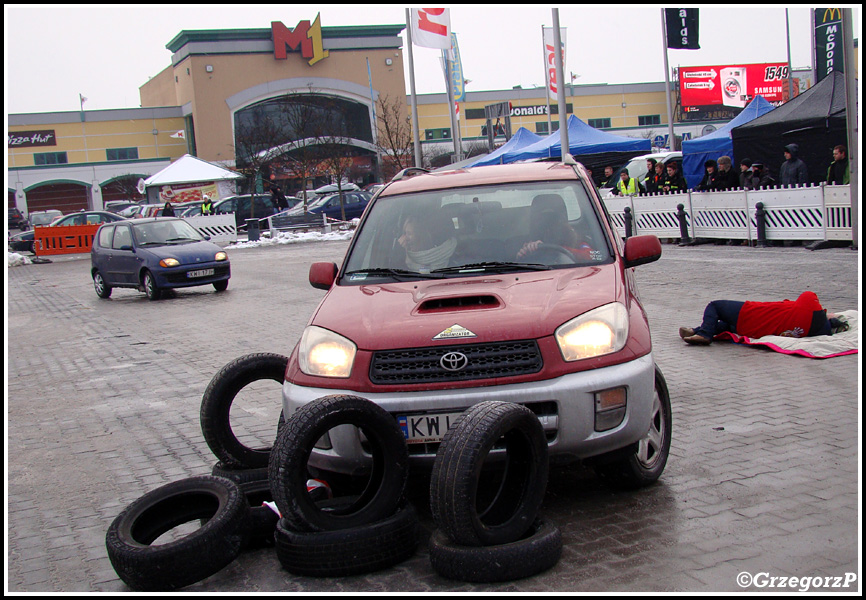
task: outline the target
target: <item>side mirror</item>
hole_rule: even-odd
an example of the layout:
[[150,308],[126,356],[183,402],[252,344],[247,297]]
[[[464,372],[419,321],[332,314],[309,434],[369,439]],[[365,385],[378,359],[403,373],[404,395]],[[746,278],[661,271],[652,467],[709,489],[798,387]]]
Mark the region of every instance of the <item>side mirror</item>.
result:
[[318,262],[311,265],[309,273],[309,281],[312,287],[323,290],[329,290],[335,281],[338,270],[337,265],[332,262]]
[[661,256],[662,251],[661,244],[657,236],[653,235],[642,235],[631,237],[626,239],[625,246],[625,266],[628,268],[646,264],[658,260]]
[[132,246],[130,245],[121,245],[119,248],[119,250],[128,251],[134,251]]

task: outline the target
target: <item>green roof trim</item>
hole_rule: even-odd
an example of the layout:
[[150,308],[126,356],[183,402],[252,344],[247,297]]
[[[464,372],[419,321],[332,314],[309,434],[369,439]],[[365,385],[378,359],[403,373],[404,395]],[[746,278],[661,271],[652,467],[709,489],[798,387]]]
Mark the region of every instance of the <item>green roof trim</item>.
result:
[[[167,49],[174,53],[179,51],[187,43],[200,42],[237,41],[246,40],[271,40],[272,31],[270,27],[265,29],[230,29],[208,30],[182,30],[166,45]],[[398,25],[378,25],[322,27],[322,39],[345,38],[355,38],[397,36],[406,28],[405,24]],[[293,29],[296,24],[286,26]]]

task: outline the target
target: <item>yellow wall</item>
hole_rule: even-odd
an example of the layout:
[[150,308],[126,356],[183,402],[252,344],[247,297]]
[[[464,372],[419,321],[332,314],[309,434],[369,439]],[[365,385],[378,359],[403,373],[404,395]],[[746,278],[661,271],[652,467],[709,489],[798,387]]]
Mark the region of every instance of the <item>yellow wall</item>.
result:
[[[183,139],[173,138],[169,136],[184,128],[184,119],[180,117],[150,119],[128,119],[105,121],[93,121],[9,126],[9,134],[17,131],[54,130],[57,144],[53,146],[44,146],[7,149],[8,167],[26,167],[35,165],[33,154],[66,151],[68,164],[107,162],[106,148],[138,148],[138,159],[168,158],[175,159],[187,153],[187,142]],[[157,136],[151,132],[158,129]]]

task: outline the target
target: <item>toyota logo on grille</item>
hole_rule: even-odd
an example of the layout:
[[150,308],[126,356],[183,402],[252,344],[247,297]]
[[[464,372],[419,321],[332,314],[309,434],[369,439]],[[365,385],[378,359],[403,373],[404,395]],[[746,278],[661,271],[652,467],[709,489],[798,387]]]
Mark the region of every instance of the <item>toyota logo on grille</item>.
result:
[[439,362],[442,368],[448,371],[459,371],[465,368],[468,364],[468,358],[463,354],[459,352],[450,352],[444,355],[443,355]]

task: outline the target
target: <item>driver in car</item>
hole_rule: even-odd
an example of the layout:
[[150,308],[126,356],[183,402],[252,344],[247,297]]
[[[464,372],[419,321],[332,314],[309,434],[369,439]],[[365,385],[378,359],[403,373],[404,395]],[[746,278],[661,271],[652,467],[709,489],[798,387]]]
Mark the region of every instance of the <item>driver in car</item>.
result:
[[525,242],[517,254],[517,259],[523,259],[540,250],[544,244],[559,246],[572,254],[577,260],[591,260],[592,247],[568,224],[566,211],[564,202],[560,196],[553,194],[546,194],[534,197],[530,211],[530,233],[531,241]]

